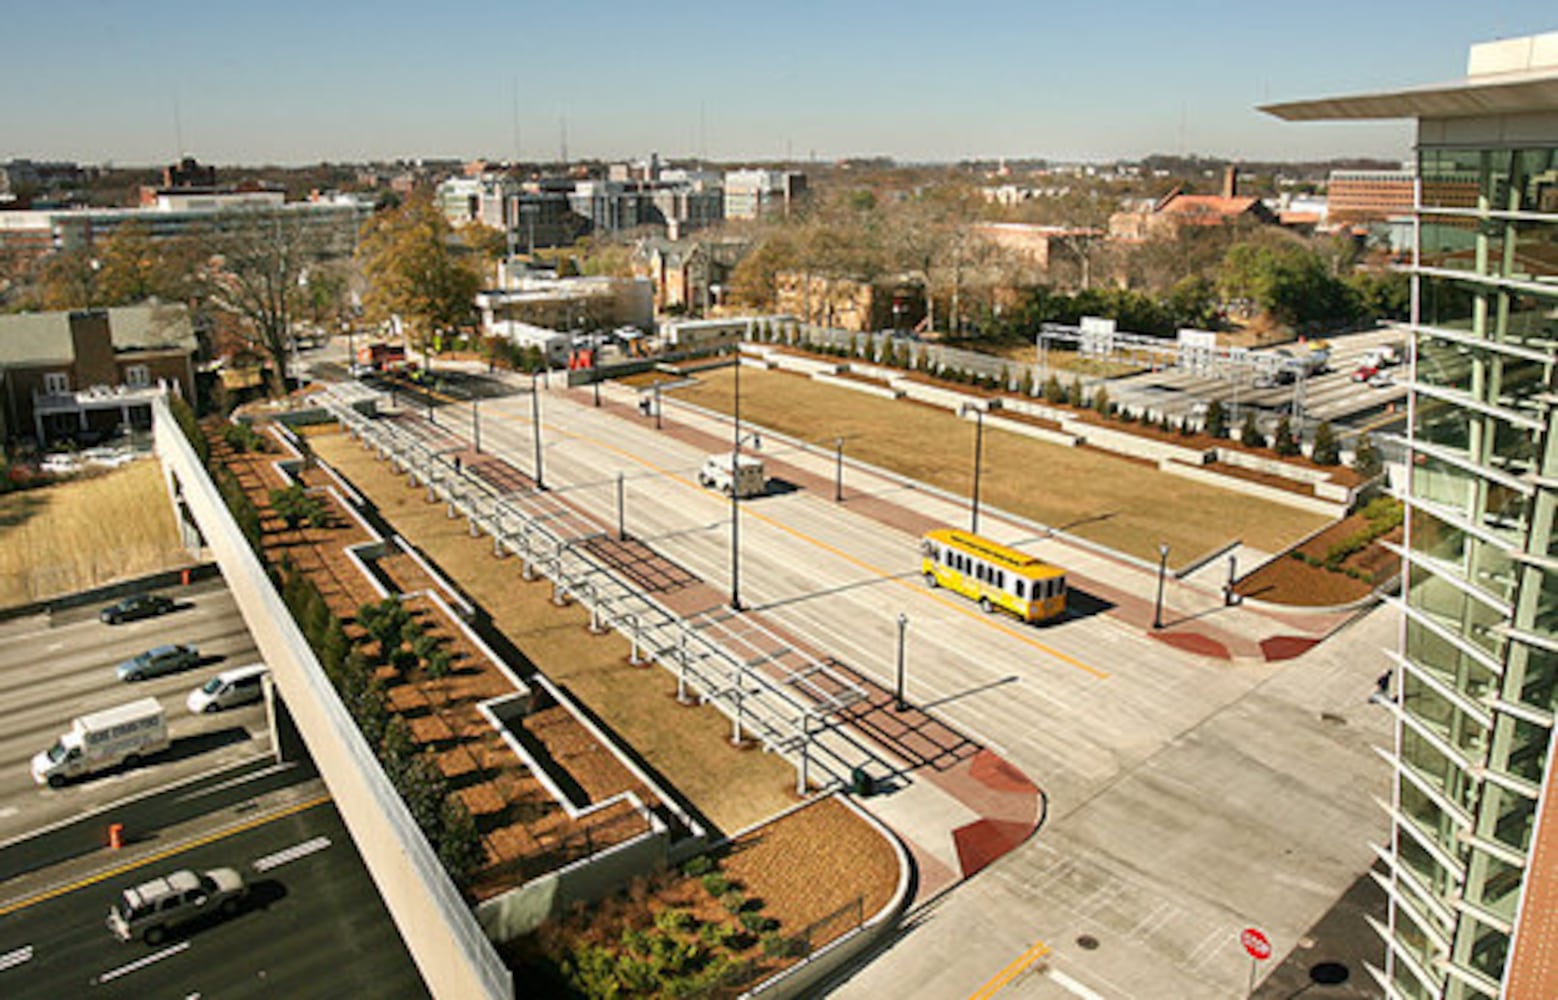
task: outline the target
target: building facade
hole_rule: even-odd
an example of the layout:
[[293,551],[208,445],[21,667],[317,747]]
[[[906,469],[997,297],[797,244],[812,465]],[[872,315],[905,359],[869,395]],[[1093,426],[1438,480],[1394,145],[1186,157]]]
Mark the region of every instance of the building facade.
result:
[[1418,241],[1414,253],[1413,363],[1409,407],[1408,528],[1404,567],[1403,630],[1389,697],[1396,718],[1388,842],[1378,847],[1389,908],[1377,927],[1387,946],[1375,975],[1390,1000],[1547,1000],[1558,995],[1558,783],[1552,751],[1558,684],[1558,393],[1558,38],[1558,33],[1473,46],[1467,79],[1434,87],[1278,105],[1265,109],[1288,120],[1416,118]]

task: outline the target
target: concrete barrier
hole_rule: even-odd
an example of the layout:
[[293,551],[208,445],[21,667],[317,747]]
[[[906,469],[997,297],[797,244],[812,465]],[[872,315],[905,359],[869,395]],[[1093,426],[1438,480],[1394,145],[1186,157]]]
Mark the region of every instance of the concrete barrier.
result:
[[995,414],[989,414],[984,418],[986,426],[998,429],[1066,447],[1077,447],[1082,440],[1076,435],[1035,425],[1021,421],[1004,418]]
[[822,383],[891,400],[899,399],[902,393],[885,385],[878,385],[836,375],[820,372],[811,375],[812,380]]
[[437,997],[512,997],[512,978],[381,768],[298,627],[162,399],[153,400],[153,433],[171,491],[195,520],[222,569],[226,582],[263,658],[381,896],[429,990]]
[[970,405],[985,408],[992,404],[992,400],[986,397],[930,385],[911,379],[899,377],[889,381],[890,388],[901,392],[905,397],[932,405],[948,409],[955,413],[964,407]]
[[1232,448],[1217,448],[1216,461],[1228,465],[1279,477],[1310,485],[1330,481],[1330,472],[1299,466],[1274,458],[1269,458]]
[[1159,470],[1223,489],[1235,491],[1276,503],[1335,519],[1345,516],[1348,507],[1326,500],[1232,476],[1222,475],[1203,467],[1186,465],[1171,459],[1159,462]]
[[1176,444],[1109,428],[1072,417],[1062,421],[1062,429],[1082,438],[1088,445],[1127,456],[1158,461],[1169,459],[1192,466],[1202,465],[1209,461],[1214,452]]
[[827,361],[780,352],[768,355],[767,363],[780,370],[812,375],[819,373],[836,374],[845,366],[839,361]]

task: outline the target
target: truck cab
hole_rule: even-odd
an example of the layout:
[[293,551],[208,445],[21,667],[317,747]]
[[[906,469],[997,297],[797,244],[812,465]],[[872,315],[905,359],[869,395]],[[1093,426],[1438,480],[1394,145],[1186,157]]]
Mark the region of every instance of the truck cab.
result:
[[698,474],[698,482],[704,487],[716,490],[728,496],[733,494],[742,499],[761,495],[766,492],[766,477],[763,461],[756,456],[746,455],[734,456],[730,453],[718,453],[707,457]]

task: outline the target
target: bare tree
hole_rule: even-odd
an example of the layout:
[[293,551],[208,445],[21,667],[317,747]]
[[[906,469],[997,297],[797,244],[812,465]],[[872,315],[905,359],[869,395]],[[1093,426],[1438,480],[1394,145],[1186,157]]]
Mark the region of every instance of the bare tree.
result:
[[310,268],[327,255],[325,237],[304,215],[284,211],[248,209],[221,214],[205,232],[202,245],[210,253],[206,276],[210,305],[235,317],[241,337],[271,360],[270,389],[272,396],[285,395],[292,320],[303,310],[307,291],[304,279]]

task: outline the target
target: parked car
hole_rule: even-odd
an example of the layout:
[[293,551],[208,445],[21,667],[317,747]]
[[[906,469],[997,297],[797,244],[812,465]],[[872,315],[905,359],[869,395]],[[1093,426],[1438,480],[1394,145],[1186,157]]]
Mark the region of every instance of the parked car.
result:
[[258,700],[263,696],[263,678],[269,671],[263,662],[222,671],[187,696],[187,706],[190,712],[196,714],[216,712]]
[[158,944],[173,930],[200,918],[211,917],[232,918],[241,911],[247,890],[242,877],[235,869],[223,867],[199,872],[183,869],[124,890],[108,910],[107,925],[114,936],[125,942],[137,937],[150,945]]
[[1354,371],[1351,377],[1354,382],[1367,382],[1379,374],[1379,367],[1371,365],[1363,365]]
[[119,664],[115,669],[120,680],[132,682],[187,669],[197,664],[200,656],[195,646],[188,644],[172,644],[155,647]]
[[106,624],[115,625],[125,622],[163,615],[176,609],[176,603],[166,596],[155,594],[136,594],[125,597],[101,610],[99,619]]

